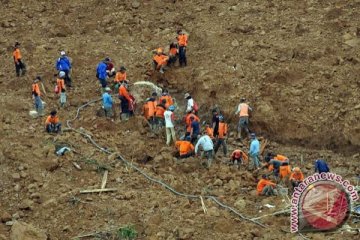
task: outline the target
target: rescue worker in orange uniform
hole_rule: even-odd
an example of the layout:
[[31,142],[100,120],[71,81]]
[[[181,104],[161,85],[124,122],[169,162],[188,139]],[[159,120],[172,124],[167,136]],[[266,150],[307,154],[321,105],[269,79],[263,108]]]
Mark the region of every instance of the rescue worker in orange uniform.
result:
[[220,146],[222,145],[223,149],[224,156],[227,156],[227,146],[226,141],[228,130],[228,126],[224,121],[224,117],[221,115],[219,118],[218,134],[216,142],[214,149],[215,154],[215,156]]
[[167,55],[163,54],[163,50],[162,48],[158,48],[156,52],[156,54],[153,58],[154,66],[155,66],[155,70],[157,70],[161,73],[164,73],[164,69],[168,62],[169,57]]
[[65,81],[66,73],[62,71],[60,71],[59,74],[59,78],[57,78],[57,92],[60,96],[60,106],[63,107],[65,105],[66,101],[66,94]]
[[249,111],[252,111],[252,108],[245,102],[246,100],[245,98],[241,98],[240,100],[240,104],[239,104],[237,109],[235,113],[235,115],[239,114],[239,120],[237,129],[238,133],[238,139],[241,140],[242,134],[242,129],[244,129],[248,136],[249,138]]
[[131,112],[130,111],[131,107],[134,103],[128,91],[128,86],[126,82],[124,82],[120,85],[119,90],[119,98],[121,102],[121,113],[120,118],[123,120],[128,120],[129,117]]
[[172,98],[169,94],[168,90],[166,89],[164,89],[162,93],[162,95],[159,100],[160,100],[161,103],[163,101],[161,100],[166,100],[165,106],[167,110],[168,108],[168,107],[174,104],[174,100]]
[[289,178],[293,188],[297,187],[304,179],[304,176],[299,167],[295,167]]
[[183,30],[180,30],[176,33],[178,33],[177,39],[179,48],[179,61],[180,67],[185,66],[187,66],[186,50],[188,43],[188,37]]
[[183,158],[187,158],[194,155],[194,146],[190,141],[190,136],[187,136],[184,141],[177,141],[175,142],[175,146],[178,151],[176,154],[176,157]]
[[57,111],[53,110],[47,118],[45,124],[45,128],[48,133],[56,133],[61,132],[61,124],[57,115]]
[[248,164],[248,158],[247,154],[244,151],[237,149],[233,151],[230,158],[231,162],[235,165],[241,164],[242,165]]
[[279,168],[279,177],[282,182],[287,182],[288,179],[291,173],[291,168],[288,162],[284,162]]
[[33,80],[32,89],[32,96],[34,100],[34,105],[37,112],[38,116],[43,116],[43,106],[41,98],[41,94],[39,84],[40,80],[41,82],[41,77],[39,76],[38,75],[34,81]]
[[143,110],[142,112],[146,120],[149,122],[151,130],[154,130],[155,128],[155,107],[156,109],[155,103],[155,99],[153,98],[147,98],[143,106]]
[[160,103],[156,105],[155,112],[155,122],[158,130],[164,127],[165,125],[164,113],[166,110],[166,106],[165,108],[166,102],[165,98],[164,100],[163,98]]
[[205,131],[208,136],[214,141],[215,140],[214,136],[214,132],[213,128],[211,128],[210,124],[204,121],[203,124],[204,126],[205,124]]
[[269,168],[268,169],[268,170],[273,173],[276,178],[279,177],[280,167],[284,165],[284,163],[285,163],[289,164],[289,160],[286,156],[278,154],[268,153],[265,157],[265,162],[266,162],[264,166]]
[[126,69],[124,66],[121,66],[119,70],[116,74],[114,79],[114,83],[119,85],[125,81],[127,83],[128,83]]
[[24,76],[26,72],[26,67],[23,61],[22,62],[22,57],[20,49],[20,43],[18,42],[16,42],[14,48],[13,55],[14,65],[15,63],[16,76],[19,77],[21,73],[21,76]]
[[193,111],[189,111],[185,117],[186,130],[186,132],[185,136],[189,136],[191,131],[191,117],[194,117],[194,121],[195,120],[198,122],[200,122],[200,118],[198,116],[197,117]]
[[172,42],[170,45],[169,49],[169,53],[168,56],[169,54],[168,66],[176,65],[174,64],[176,63],[178,56],[178,45],[176,43]]
[[257,185],[257,193],[258,195],[267,196],[275,195],[275,193],[274,189],[276,186],[276,184],[269,180],[267,176],[263,174],[262,179],[260,179]]

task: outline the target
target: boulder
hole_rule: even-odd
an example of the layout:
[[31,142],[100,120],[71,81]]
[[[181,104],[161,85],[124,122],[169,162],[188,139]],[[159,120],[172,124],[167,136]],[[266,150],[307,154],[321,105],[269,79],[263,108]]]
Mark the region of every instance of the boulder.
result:
[[43,231],[36,228],[30,224],[25,223],[23,222],[17,221],[12,225],[10,235],[10,240],[46,240],[47,236]]

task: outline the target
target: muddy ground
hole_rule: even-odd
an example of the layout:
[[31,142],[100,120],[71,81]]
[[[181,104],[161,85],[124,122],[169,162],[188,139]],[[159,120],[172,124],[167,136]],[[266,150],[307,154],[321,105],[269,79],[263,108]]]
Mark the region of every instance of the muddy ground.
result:
[[[62,124],[75,116],[77,108],[88,101],[99,97],[100,93],[95,74],[96,64],[106,56],[111,57],[117,67],[126,65],[130,82],[147,80],[168,88],[179,104],[178,117],[182,118],[183,92],[190,92],[199,104],[202,120],[210,120],[210,109],[217,104],[222,109],[231,128],[229,151],[241,147],[248,149],[247,140],[242,147],[233,137],[237,118],[232,114],[241,96],[246,97],[254,109],[251,119],[251,129],[270,142],[266,150],[278,152],[288,156],[293,166],[300,166],[307,175],[312,173],[312,162],[322,154],[326,156],[332,170],[355,183],[359,173],[360,119],[360,58],[359,1],[278,1],[174,1],[111,1],[99,0],[77,1],[40,1],[1,0],[0,21],[0,53],[3,57],[0,65],[1,113],[0,123],[1,151],[0,211],[1,215],[0,239],[9,239],[12,228],[4,223],[11,220],[27,222],[42,230],[52,239],[69,239],[87,232],[104,231],[128,224],[135,226],[139,239],[296,239],[301,236],[284,232],[289,230],[289,216],[267,217],[259,221],[268,227],[262,227],[243,220],[206,199],[204,203],[208,211],[204,213],[200,200],[187,199],[173,194],[139,174],[118,160],[99,151],[77,132],[66,131],[60,136],[46,135],[43,130],[44,118],[31,119],[27,113],[32,109],[31,83],[35,76],[42,75],[47,93],[42,99],[47,103],[46,113],[57,107]],[[136,164],[148,174],[169,184],[179,191],[192,194],[213,195],[250,218],[281,210],[287,205],[283,197],[259,198],[254,191],[259,174],[253,174],[243,169],[236,169],[225,164],[227,158],[220,154],[211,170],[202,169],[198,157],[180,163],[172,157],[172,148],[165,147],[164,134],[157,136],[151,133],[139,115],[125,123],[117,119],[113,122],[97,116],[100,104],[95,102],[80,113],[80,118],[72,123],[74,127],[90,133],[99,144],[119,153],[128,160]],[[189,33],[188,66],[184,68],[175,67],[160,75],[151,71],[151,50],[160,46],[167,47],[181,27]],[[58,98],[54,93],[54,64],[60,50],[65,50],[72,59],[74,88],[68,92],[68,104],[65,109],[59,109]],[[11,54],[14,41],[22,42],[23,59],[29,68],[26,77],[16,78]],[[81,189],[99,188],[105,168],[109,171],[107,187],[118,188],[117,192],[97,194],[78,194]],[[336,233],[308,233],[304,235],[311,239],[354,239],[353,233],[344,231]],[[54,153],[55,145],[67,143],[76,151],[59,158]],[[140,106],[151,90],[134,87]],[[266,203],[277,206],[273,209],[264,208]],[[73,162],[81,166],[82,170],[75,169]],[[349,222],[350,227],[360,227]],[[151,160],[144,164],[145,157]]]

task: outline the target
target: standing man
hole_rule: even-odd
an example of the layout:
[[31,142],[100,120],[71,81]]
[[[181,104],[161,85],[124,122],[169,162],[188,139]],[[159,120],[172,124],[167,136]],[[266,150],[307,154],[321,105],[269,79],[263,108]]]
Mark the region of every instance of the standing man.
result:
[[57,68],[58,72],[63,71],[65,74],[65,78],[64,76],[65,83],[67,87],[71,87],[72,83],[72,81],[70,77],[70,73],[71,67],[72,69],[71,63],[64,50],[60,52],[60,57],[57,59],[56,64],[56,70]]
[[100,82],[101,85],[103,89],[105,89],[107,85],[107,80],[106,82],[107,76],[107,65],[110,59],[107,57],[97,65],[96,74],[96,76]]
[[103,109],[104,109],[105,115],[108,119],[109,118],[113,116],[113,102],[111,94],[110,96],[111,90],[108,86],[107,88],[106,86],[105,91],[102,96]]
[[198,141],[195,147],[195,154],[198,155],[199,147],[200,146],[201,146],[204,152],[204,156],[207,158],[207,167],[210,168],[213,158],[213,142],[211,139],[208,135],[204,133],[203,135]]
[[133,106],[133,101],[128,91],[128,86],[126,82],[124,82],[120,85],[119,90],[119,98],[121,102],[120,107],[121,105],[121,112],[120,116],[121,120],[128,120],[130,115],[130,107]]
[[144,116],[144,118],[148,121],[151,130],[155,130],[156,125],[155,118],[156,107],[155,104],[155,98],[147,98],[143,106],[143,110],[142,112]]
[[195,116],[190,116],[191,125],[191,129],[190,133],[191,143],[194,144],[197,140],[200,133],[200,124],[195,118]]
[[224,118],[225,117],[221,116],[219,118],[218,133],[217,140],[215,146],[215,150],[214,148],[215,156],[220,146],[222,145],[223,149],[224,156],[227,156],[227,149],[226,140],[228,129],[228,125],[224,122]]
[[183,30],[180,30],[176,33],[178,33],[177,39],[179,48],[179,61],[180,67],[185,66],[187,66],[186,49],[188,42],[188,37],[184,32]]
[[60,95],[60,106],[63,107],[65,105],[66,101],[66,92],[65,83],[66,73],[64,71],[60,71],[59,74],[59,78],[57,80],[57,90]]
[[24,76],[26,72],[26,67],[22,60],[22,56],[19,47],[20,49],[20,43],[18,42],[16,42],[14,47],[13,56],[14,61],[15,65],[16,72],[16,76],[19,77],[21,73],[21,76]]
[[253,133],[250,135],[251,141],[249,151],[248,155],[249,155],[251,162],[249,168],[249,170],[256,169],[260,169],[259,155],[260,153],[260,143],[256,137],[255,133]]
[[241,98],[240,100],[240,104],[239,104],[237,109],[235,113],[235,115],[239,114],[239,120],[237,129],[238,133],[238,139],[241,140],[241,137],[242,129],[244,129],[248,136],[249,134],[249,127],[248,129],[249,121],[249,111],[253,111],[252,110],[246,102],[245,104],[246,99],[245,98]]
[[174,125],[175,118],[174,113],[175,107],[176,106],[172,105],[164,112],[165,123],[166,131],[166,144],[169,146],[171,142],[172,139],[173,143],[177,142],[176,141]]
[[216,108],[215,107],[212,111],[212,123],[213,133],[214,137],[217,137],[218,135],[219,122],[219,118],[221,115],[219,114],[219,110]]
[[34,100],[34,105],[36,110],[38,114],[38,116],[43,116],[43,106],[41,98],[41,94],[39,86],[39,82],[41,81],[41,77],[39,76],[37,76],[33,82],[32,87],[32,96]]

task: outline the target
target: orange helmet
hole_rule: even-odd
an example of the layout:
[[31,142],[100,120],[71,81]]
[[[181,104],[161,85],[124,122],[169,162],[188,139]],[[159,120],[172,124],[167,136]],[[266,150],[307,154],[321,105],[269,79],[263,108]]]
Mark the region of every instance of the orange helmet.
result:
[[299,167],[295,167],[294,170],[294,172],[300,172],[300,168]]
[[157,51],[158,55],[159,54],[163,53],[163,49],[162,48],[158,48]]

